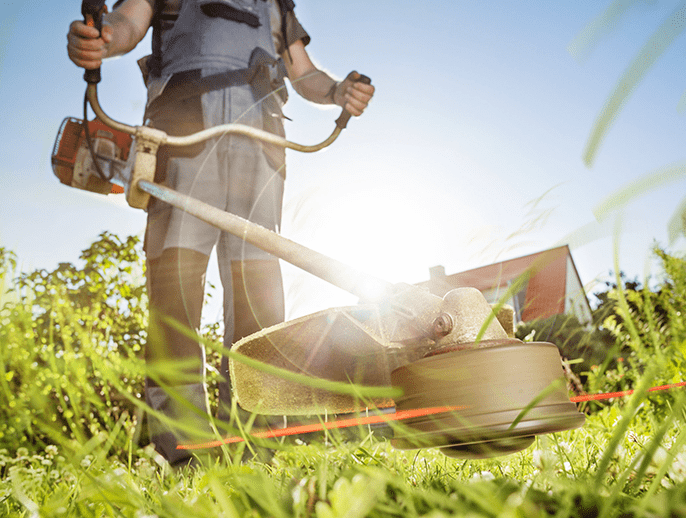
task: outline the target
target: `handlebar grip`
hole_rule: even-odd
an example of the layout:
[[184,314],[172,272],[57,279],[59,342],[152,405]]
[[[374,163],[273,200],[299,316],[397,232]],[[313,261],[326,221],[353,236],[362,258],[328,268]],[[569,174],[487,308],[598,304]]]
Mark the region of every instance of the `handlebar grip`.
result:
[[[96,28],[100,33],[102,29],[102,17],[107,11],[107,7],[104,0],[82,0],[81,12],[84,18],[84,23],[89,26]],[[86,70],[84,74],[84,80],[91,84],[96,84],[100,82],[101,78],[100,67],[96,68],[98,69]]]
[[[347,127],[347,124],[350,119],[352,115],[344,108],[339,117],[336,121],[336,126],[342,130]],[[364,84],[371,84],[371,78],[365,75],[359,75],[361,76],[354,81],[356,82],[360,82]]]

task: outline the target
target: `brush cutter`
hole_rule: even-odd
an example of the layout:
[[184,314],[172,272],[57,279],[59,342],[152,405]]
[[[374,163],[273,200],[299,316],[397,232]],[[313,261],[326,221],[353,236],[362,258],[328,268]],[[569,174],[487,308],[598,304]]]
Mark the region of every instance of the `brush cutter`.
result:
[[[241,408],[263,414],[286,415],[338,414],[393,407],[398,411],[443,408],[443,412],[425,414],[403,421],[403,426],[394,427],[393,445],[400,449],[439,447],[446,455],[465,458],[494,456],[518,451],[532,444],[534,436],[580,427],[585,421],[569,398],[557,346],[543,342],[524,343],[513,338],[511,311],[500,310],[500,320],[479,290],[468,288],[454,289],[441,298],[413,285],[388,283],[294,242],[260,226],[153,182],[158,146],[185,146],[223,135],[239,134],[302,152],[315,152],[333,143],[351,117],[344,109],[330,137],[317,145],[301,145],[240,123],[223,125],[178,138],[146,126],[130,126],[109,118],[99,105],[96,80],[87,78],[86,98],[98,118],[92,122],[68,119],[60,130],[53,155],[53,168],[63,184],[107,194],[113,185],[122,187],[132,208],[146,208],[150,195],[264,250],[360,298],[360,305],[329,309],[266,328],[234,344],[232,352],[315,379],[373,387],[400,388],[403,395],[393,398],[364,398],[299,383],[231,359],[230,366],[234,395]],[[500,324],[509,320],[509,332]]]

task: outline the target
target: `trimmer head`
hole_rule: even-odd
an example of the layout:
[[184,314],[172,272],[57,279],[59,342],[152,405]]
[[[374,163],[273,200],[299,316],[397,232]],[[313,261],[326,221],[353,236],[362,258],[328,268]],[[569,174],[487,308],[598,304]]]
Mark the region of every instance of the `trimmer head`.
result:
[[[413,287],[401,287],[401,291],[392,302],[384,306],[373,304],[329,309],[266,328],[235,343],[231,350],[255,360],[323,380],[349,382],[367,386],[390,387],[392,370],[417,360],[447,340],[449,344],[474,341],[487,317],[492,315],[491,308],[478,290],[467,288],[455,290],[442,299]],[[370,406],[394,406],[392,401],[364,401],[322,389],[315,389],[274,376],[235,360],[229,362],[235,399],[244,409],[266,414],[308,415],[322,413],[347,413]],[[484,333],[485,340],[506,339],[507,335],[495,318]]]
[[549,343],[523,343],[518,340],[503,340],[478,345],[467,344],[422,359],[394,370],[391,376],[392,384],[403,389],[404,395],[395,401],[397,410],[442,407],[453,408],[449,412],[405,421],[396,431],[392,444],[398,448],[439,447],[446,455],[465,458],[489,457],[515,452],[530,446],[535,435],[557,432],[582,426],[585,418],[570,401],[557,347]]
[[575,428],[583,424],[584,417],[569,399],[558,348],[551,343],[525,343],[509,337],[495,319],[486,329],[483,340],[476,340],[492,310],[478,290],[458,289],[445,296],[437,310],[434,326],[439,332],[430,336],[413,335],[413,323],[427,319],[426,315],[416,315],[407,322],[394,311],[385,312],[375,305],[331,309],[265,329],[237,343],[233,350],[254,359],[316,378],[334,381],[353,381],[364,386],[400,387],[404,395],[394,400],[364,401],[323,389],[315,389],[268,374],[236,361],[230,361],[234,393],[239,404],[247,410],[268,414],[306,415],[327,413],[342,414],[363,410],[367,407],[395,407],[397,411],[446,408],[443,412],[405,420],[394,426],[393,446],[402,449],[437,447],[448,456],[467,458],[489,457],[516,452],[531,445],[534,436]]

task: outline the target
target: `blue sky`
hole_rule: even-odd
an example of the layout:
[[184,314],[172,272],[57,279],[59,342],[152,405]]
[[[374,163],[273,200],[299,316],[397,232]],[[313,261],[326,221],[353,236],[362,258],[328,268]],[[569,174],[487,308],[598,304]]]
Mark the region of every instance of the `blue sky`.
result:
[[[592,210],[616,190],[663,166],[682,161],[686,120],[676,109],[686,85],[686,36],[676,40],[631,96],[606,137],[591,168],[583,164],[582,153],[595,119],[618,79],[649,36],[679,3],[675,1],[636,2],[582,64],[573,58],[566,47],[588,23],[606,7],[606,2],[569,0],[542,2],[355,0],[297,0],[297,14],[312,37],[309,53],[319,65],[341,78],[354,68],[372,77],[378,93],[363,118],[353,120],[335,145],[316,155],[289,154],[283,234],[389,281],[418,282],[427,279],[430,266],[443,264],[448,274],[568,243],[583,283],[591,285],[613,268],[615,216],[598,222]],[[73,261],[104,229],[123,235],[142,233],[145,214],[116,200],[63,187],[51,173],[49,157],[57,129],[64,116],[81,116],[84,85],[81,72],[66,57],[66,33],[69,22],[80,16],[80,3],[24,1],[0,4],[0,245],[16,251],[25,269],[54,268],[58,262]],[[652,242],[667,244],[667,222],[685,194],[682,180],[642,195],[626,207],[619,242],[620,267],[633,277],[657,272],[649,259]],[[134,61],[149,49],[148,38],[128,56],[105,63],[99,98],[110,116],[135,125],[141,121],[145,92]],[[293,120],[287,127],[289,139],[312,144],[328,136],[339,111],[309,106],[292,93],[286,112]],[[287,292],[290,316],[351,301],[345,296],[287,267]],[[682,251],[684,240],[677,240],[671,250]]]

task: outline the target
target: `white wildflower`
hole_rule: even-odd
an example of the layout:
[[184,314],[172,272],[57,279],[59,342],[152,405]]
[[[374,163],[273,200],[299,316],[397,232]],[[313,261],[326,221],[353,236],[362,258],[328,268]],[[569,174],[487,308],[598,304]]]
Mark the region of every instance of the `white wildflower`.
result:
[[686,452],[679,452],[674,459],[668,471],[669,478],[676,483],[680,483],[686,481]]
[[485,470],[480,472],[473,475],[473,478],[479,480],[485,480],[489,481],[495,479],[495,477],[491,471]]
[[45,449],[45,453],[48,458],[53,458],[58,454],[58,450],[57,446],[53,445],[47,445]]
[[560,441],[558,444],[561,450],[566,454],[571,454],[573,450],[573,449],[572,445],[568,442],[564,441]]

